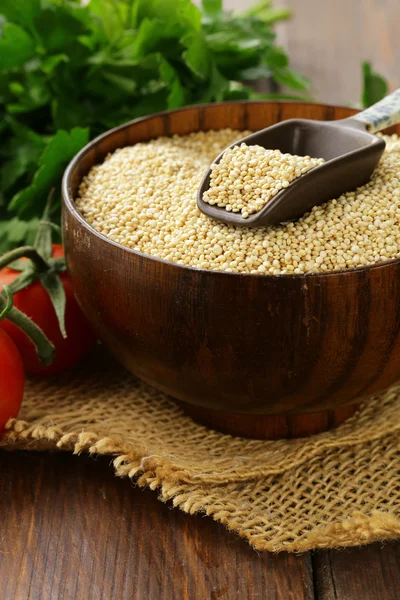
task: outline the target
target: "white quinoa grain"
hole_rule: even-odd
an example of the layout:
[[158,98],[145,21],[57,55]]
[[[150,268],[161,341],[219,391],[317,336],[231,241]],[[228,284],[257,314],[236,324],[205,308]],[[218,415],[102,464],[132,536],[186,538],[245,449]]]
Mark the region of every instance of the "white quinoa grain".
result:
[[267,149],[258,145],[248,146],[245,142],[226,150],[218,163],[213,165],[212,164],[209,189],[204,193],[203,198],[208,204],[217,206],[236,213],[241,211],[243,219],[262,209],[282,188],[286,188],[298,177],[310,170],[324,163],[324,159],[298,156]]
[[[127,247],[159,258],[200,269],[245,273],[263,274],[312,273],[354,268],[400,257],[400,140],[397,136],[385,137],[387,147],[370,181],[364,186],[314,208],[297,221],[276,227],[244,228],[229,226],[211,219],[198,210],[196,200],[198,187],[205,172],[215,157],[225,148],[250,132],[227,130],[199,132],[184,136],[164,137],[120,149],[109,155],[103,163],[95,166],[82,181],[76,203],[83,217],[98,231],[113,240]],[[263,189],[260,181],[255,181],[257,193],[262,199]],[[289,179],[297,171],[292,164],[288,169]],[[235,169],[233,182],[240,176],[242,168]],[[243,185],[251,185],[249,178]],[[256,169],[258,162],[249,166]]]

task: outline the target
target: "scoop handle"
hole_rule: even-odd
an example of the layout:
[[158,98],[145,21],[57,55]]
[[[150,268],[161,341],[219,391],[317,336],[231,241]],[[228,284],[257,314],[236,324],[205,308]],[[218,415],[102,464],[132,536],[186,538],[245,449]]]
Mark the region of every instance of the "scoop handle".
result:
[[359,113],[352,118],[367,124],[367,128],[370,133],[374,133],[392,125],[394,125],[400,122],[400,88],[395,91],[367,109]]

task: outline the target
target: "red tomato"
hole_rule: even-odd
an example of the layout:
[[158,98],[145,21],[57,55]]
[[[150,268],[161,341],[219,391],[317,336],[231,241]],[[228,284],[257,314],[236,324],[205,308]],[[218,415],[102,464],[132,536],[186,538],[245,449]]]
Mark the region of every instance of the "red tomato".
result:
[[[37,281],[14,295],[14,305],[34,321],[43,331],[56,348],[56,354],[53,363],[48,366],[43,366],[37,356],[35,346],[23,331],[6,319],[0,322],[0,328],[6,331],[13,340],[21,355],[26,375],[49,375],[59,373],[67,370],[84,357],[95,343],[96,339],[73,294],[67,273],[60,273],[59,276],[63,284],[66,296],[66,309],[65,320],[67,339],[62,337],[54,308],[48,294],[41,283]],[[9,286],[19,273],[4,267],[0,272],[0,282]],[[53,244],[53,257],[57,258],[65,255],[61,244]]]
[[17,416],[22,402],[24,389],[24,373],[22,360],[16,346],[12,340],[4,331],[0,330],[0,438],[4,431],[5,425],[9,418]]

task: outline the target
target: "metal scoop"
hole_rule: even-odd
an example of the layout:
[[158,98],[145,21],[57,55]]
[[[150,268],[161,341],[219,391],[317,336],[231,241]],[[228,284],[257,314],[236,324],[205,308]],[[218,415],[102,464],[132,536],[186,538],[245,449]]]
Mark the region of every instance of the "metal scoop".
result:
[[[290,119],[259,131],[236,142],[229,147],[232,148],[244,142],[249,145],[260,145],[267,149],[278,149],[283,153],[320,158],[324,158],[326,162],[296,179],[286,188],[280,191],[259,211],[245,218],[239,213],[229,212],[224,208],[206,203],[203,199],[203,194],[209,188],[211,169],[207,172],[199,188],[197,202],[199,209],[208,216],[226,223],[243,226],[257,226],[274,225],[298,218],[316,206],[367,183],[380,159],[385,147],[385,141],[373,133],[400,122],[400,88],[373,106],[350,118],[334,121],[321,121],[301,119]],[[223,151],[215,160],[213,164],[218,163],[224,153]]]

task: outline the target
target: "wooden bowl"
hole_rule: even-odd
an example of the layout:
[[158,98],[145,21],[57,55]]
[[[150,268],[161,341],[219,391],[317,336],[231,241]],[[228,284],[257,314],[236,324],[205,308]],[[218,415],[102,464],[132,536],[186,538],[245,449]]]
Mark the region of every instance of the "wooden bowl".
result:
[[229,273],[192,269],[131,250],[109,240],[86,223],[73,204],[80,181],[91,167],[117,148],[165,135],[184,134],[199,130],[230,128],[257,130],[286,118],[335,119],[350,116],[356,111],[347,108],[288,102],[234,102],[185,108],[139,119],[107,132],[86,146],[72,161],[66,171],[63,183],[63,229],[67,264],[73,287],[82,309],[105,344],[124,365],[141,379],[181,401],[195,418],[221,430],[246,436],[272,438],[304,435],[325,430],[352,414],[360,400],[383,390],[400,378],[400,260],[375,266],[325,274],[272,276]]

